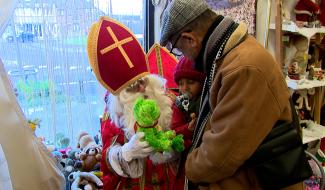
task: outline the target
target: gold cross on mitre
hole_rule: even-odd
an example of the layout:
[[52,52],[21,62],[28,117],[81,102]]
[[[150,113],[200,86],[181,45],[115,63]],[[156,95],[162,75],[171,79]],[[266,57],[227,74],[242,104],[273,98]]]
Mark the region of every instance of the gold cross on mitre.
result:
[[112,30],[111,27],[107,27],[108,32],[112,38],[114,42],[113,44],[101,50],[100,51],[101,54],[104,54],[116,48],[118,48],[128,64],[130,68],[133,68],[134,66],[126,53],[123,48],[122,45],[127,43],[133,40],[132,36],[119,41],[118,40],[116,36]]

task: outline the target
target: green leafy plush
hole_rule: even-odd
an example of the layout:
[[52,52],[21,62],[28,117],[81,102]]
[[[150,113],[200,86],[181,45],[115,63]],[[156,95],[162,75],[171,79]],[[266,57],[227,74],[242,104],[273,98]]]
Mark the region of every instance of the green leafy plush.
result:
[[160,110],[155,100],[149,99],[138,98],[136,101],[133,109],[135,118],[137,122],[138,127],[137,131],[143,132],[145,133],[144,140],[148,142],[150,146],[152,146],[155,150],[160,152],[165,151],[169,151],[174,150],[178,152],[182,152],[185,148],[184,149],[184,144],[183,135],[176,135],[175,130],[162,131],[158,129],[160,128],[157,124],[160,114]]

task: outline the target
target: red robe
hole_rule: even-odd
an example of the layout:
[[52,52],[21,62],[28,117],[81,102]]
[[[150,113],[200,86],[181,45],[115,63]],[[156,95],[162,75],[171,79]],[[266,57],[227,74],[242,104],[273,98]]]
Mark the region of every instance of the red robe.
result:
[[[104,184],[104,190],[115,190],[116,188],[119,190],[127,189],[134,190],[140,190],[140,178],[134,178],[136,179],[122,177],[116,174],[107,162],[106,153],[107,150],[113,142],[112,141],[116,140],[116,143],[123,145],[125,142],[124,131],[119,128],[108,119],[102,121],[101,127],[101,131],[103,147],[103,151],[101,163],[101,171],[103,172],[103,176],[102,180]],[[182,158],[181,158],[178,171],[175,172],[175,167],[168,163],[155,165],[152,162],[149,158],[146,159],[145,172],[144,170],[145,179],[143,179],[144,183],[144,190],[180,190],[184,188],[185,175],[185,171],[184,167],[186,158],[187,151],[185,150],[182,154]],[[176,131],[177,134],[184,134],[184,139],[185,147],[188,148],[191,143],[192,134],[187,128],[188,125],[185,123],[184,118],[182,114],[175,105],[173,108],[173,114],[172,129]]]

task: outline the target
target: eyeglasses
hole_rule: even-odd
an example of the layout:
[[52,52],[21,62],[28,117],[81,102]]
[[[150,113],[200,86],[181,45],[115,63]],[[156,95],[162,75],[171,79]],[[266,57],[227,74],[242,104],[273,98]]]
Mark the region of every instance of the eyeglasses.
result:
[[181,56],[183,53],[177,48],[175,48],[175,46],[179,40],[181,36],[181,34],[179,34],[176,39],[174,43],[172,45],[170,51],[170,53],[176,56]]
[[140,85],[145,86],[147,86],[148,82],[149,84],[149,79],[145,77],[144,77],[142,78],[141,78],[137,80],[132,84],[127,87],[126,90],[128,92],[138,92]]

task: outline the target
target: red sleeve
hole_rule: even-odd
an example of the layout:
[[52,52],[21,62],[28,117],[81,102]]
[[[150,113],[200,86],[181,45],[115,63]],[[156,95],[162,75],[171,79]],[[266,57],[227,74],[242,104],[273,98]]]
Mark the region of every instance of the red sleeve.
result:
[[184,138],[184,142],[185,148],[187,148],[191,145],[192,141],[193,132],[188,129],[188,122],[186,122],[184,114],[175,104],[173,104],[172,109],[173,110],[172,123],[171,127],[174,131],[175,129],[176,134],[183,134]]
[[110,168],[110,165],[106,156],[107,151],[109,148],[113,143],[124,144],[124,132],[113,124],[110,119],[106,119],[108,120],[103,121],[101,125],[101,131],[103,147],[101,165],[101,170],[103,174],[102,180],[104,184],[104,190],[115,189],[116,186],[119,181],[120,177]]

